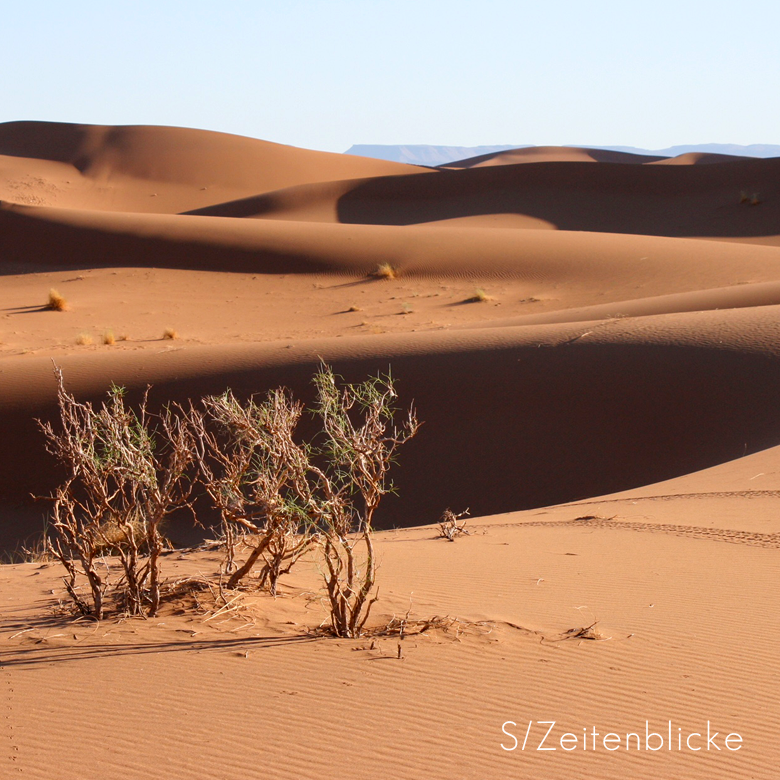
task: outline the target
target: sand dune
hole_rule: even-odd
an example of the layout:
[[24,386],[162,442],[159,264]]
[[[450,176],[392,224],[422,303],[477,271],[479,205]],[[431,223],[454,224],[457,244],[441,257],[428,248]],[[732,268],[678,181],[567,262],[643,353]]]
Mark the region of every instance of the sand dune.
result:
[[284,220],[248,220],[191,216],[131,214],[13,206],[0,209],[0,223],[3,227],[5,262],[29,271],[113,266],[143,266],[265,273],[336,272],[366,275],[387,261],[407,276],[516,277],[547,288],[563,282],[584,285],[598,283],[601,293],[607,287],[670,292],[774,280],[779,256],[777,247],[592,232],[491,229],[483,228],[408,226],[288,222]]
[[632,164],[641,164],[664,161],[668,158],[658,156],[642,155],[608,150],[572,147],[540,146],[542,147],[527,147],[485,154],[440,166],[441,168],[456,169],[537,162],[594,162]]
[[[152,350],[94,350],[82,355],[55,354],[75,392],[97,399],[112,380],[138,392],[152,382],[156,398],[182,401],[222,390],[226,385],[243,394],[282,383],[309,397],[308,379],[322,357],[347,376],[358,377],[390,366],[403,380],[404,395],[415,399],[427,433],[408,447],[397,481],[404,501],[388,500],[379,517],[383,525],[416,525],[433,521],[448,503],[470,506],[477,514],[491,514],[613,492],[680,475],[780,443],[774,400],[780,390],[780,365],[775,348],[778,306],[762,307],[543,326],[502,327],[326,339],[247,345],[157,347]],[[44,495],[53,488],[57,476],[45,467],[49,459],[38,444],[34,417],[53,417],[51,357],[28,355],[4,372],[2,461],[7,482],[1,499],[7,507],[23,505],[28,494]],[[16,455],[22,446],[27,455],[21,462]]]
[[420,169],[398,163],[307,150],[228,134],[181,128],[133,126],[113,127],[35,122],[11,122],[0,124],[0,199],[18,203],[109,210],[175,213],[236,198],[311,182],[412,172]]
[[613,150],[573,147],[550,147],[527,147],[490,153],[438,166],[444,169],[459,169],[539,162],[594,162],[618,164],[695,165],[721,163],[753,159],[745,156],[707,152],[688,152],[672,157],[657,155],[632,153]]
[[519,165],[501,165],[299,186],[193,211],[202,215],[333,221],[345,223],[408,225],[466,218],[488,219],[496,215],[518,215],[558,229],[683,237],[726,237],[732,239],[778,235],[777,174],[780,158],[771,160],[740,160],[719,165],[596,165],[579,162],[541,162]]
[[752,158],[733,155],[699,152],[690,152],[673,157],[649,162],[647,164],[662,165],[696,165],[722,163],[736,162],[742,160],[748,160]]
[[[199,130],[7,122],[0,133],[0,545],[8,556],[42,531],[49,505],[32,497],[48,495],[63,477],[46,452],[35,420],[57,417],[53,362],[62,367],[67,385],[80,399],[99,399],[114,382],[136,400],[150,383],[153,407],[231,388],[243,396],[284,385],[311,401],[311,374],[323,359],[350,380],[392,368],[403,405],[414,400],[424,427],[402,451],[395,477],[399,495],[386,498],[378,513],[381,598],[373,618],[450,616],[449,625],[418,636],[336,641],[311,633],[325,619],[315,564],[302,564],[284,579],[280,598],[246,592],[238,609],[212,617],[172,601],[157,620],[72,622],[58,566],[39,562],[0,566],[0,699],[7,715],[0,762],[30,778],[149,777],[162,765],[170,778],[540,777],[610,779],[776,777],[776,648],[780,633],[774,601],[780,542],[780,299],[779,160],[749,160],[697,154],[662,160],[586,149],[533,148],[486,155],[438,170],[299,149]],[[678,727],[742,733],[741,752],[506,752],[501,723],[554,720],[571,733],[593,725],[602,733]],[[166,577],[217,577],[219,551],[178,550],[164,557]],[[469,533],[450,545],[432,527],[444,508],[470,509]],[[197,544],[208,532],[179,517],[168,530],[173,543]],[[596,622],[602,641],[566,641],[564,632]],[[44,310],[50,287],[66,297],[68,311]],[[396,279],[376,276],[380,264],[392,266]]]

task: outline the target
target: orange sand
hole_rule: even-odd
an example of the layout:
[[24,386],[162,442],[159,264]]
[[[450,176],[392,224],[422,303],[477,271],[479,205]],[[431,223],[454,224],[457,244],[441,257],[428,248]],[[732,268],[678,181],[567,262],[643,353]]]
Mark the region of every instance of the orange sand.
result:
[[[378,517],[381,596],[373,621],[400,614],[457,616],[460,629],[404,639],[400,660],[396,639],[337,641],[307,637],[324,618],[314,566],[299,564],[276,599],[249,593],[241,612],[220,622],[170,608],[156,620],[74,622],[55,609],[64,594],[57,565],[16,564],[0,567],[0,777],[245,778],[702,778],[776,778],[780,622],[775,604],[780,538],[780,161],[693,155],[667,160],[580,149],[537,148],[498,153],[433,170],[345,155],[332,155],[205,131],[143,127],[106,128],[38,123],[0,124],[0,517],[0,541],[7,552],[40,531],[47,506],[30,498],[50,492],[59,478],[33,419],[55,416],[53,359],[79,398],[99,398],[111,382],[127,386],[134,399],[151,382],[153,404],[196,397],[228,387],[245,394],[284,384],[305,396],[320,357],[354,380],[391,367],[404,403],[414,399],[425,427],[400,454],[397,497],[388,498]],[[623,733],[651,726],[741,733],[740,752],[502,751],[501,723],[530,720]],[[165,557],[165,576],[216,572],[218,554],[187,550]],[[431,527],[445,507],[471,508],[470,534],[448,544]],[[562,632],[597,621],[604,641],[554,641]],[[42,310],[50,287],[68,299],[67,313]],[[399,269],[396,281],[370,277],[380,262]],[[170,531],[181,544],[198,541],[188,526]],[[100,341],[106,330],[127,338],[109,346]],[[490,300],[468,303],[480,287]],[[169,326],[181,337],[161,339]]]

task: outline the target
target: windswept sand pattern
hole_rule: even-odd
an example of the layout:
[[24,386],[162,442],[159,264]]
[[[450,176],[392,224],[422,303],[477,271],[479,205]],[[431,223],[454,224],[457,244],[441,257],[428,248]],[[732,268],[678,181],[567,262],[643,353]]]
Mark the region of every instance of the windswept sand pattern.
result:
[[[0,566],[0,775],[36,778],[302,778],[558,778],[565,780],[776,778],[780,695],[776,594],[780,568],[780,160],[690,154],[671,159],[558,147],[510,150],[433,169],[301,149],[199,129],[14,122],[0,124],[0,543],[9,560],[40,535],[49,505],[43,501],[64,477],[46,452],[36,420],[57,419],[53,361],[78,399],[97,401],[114,382],[136,402],[150,383],[153,409],[232,389],[241,398],[283,385],[310,404],[312,374],[323,360],[351,382],[391,370],[402,407],[414,401],[424,427],[402,451],[393,478],[399,495],[386,497],[377,515],[380,596],[373,619],[446,617],[464,630],[338,642],[313,633],[325,618],[316,568],[302,565],[284,579],[281,597],[245,593],[244,616],[212,621],[171,608],[157,619],[91,622],[71,618],[57,565],[40,563]],[[504,721],[555,720],[572,732],[587,726],[623,734],[670,720],[691,732],[707,726],[744,735],[741,751],[506,752],[500,748]],[[184,551],[164,559],[166,577],[216,573],[220,556],[195,549],[207,532],[175,519],[167,532]],[[455,543],[437,537],[436,522],[445,508],[472,511]],[[67,301],[67,311],[45,310],[51,288]],[[595,623],[596,639],[560,639]]]
[[[429,562],[415,579],[414,611],[424,614],[430,600],[464,620],[492,621],[493,627],[454,636],[407,637],[401,661],[396,658],[396,640],[337,642],[322,639],[221,633],[195,621],[182,624],[168,617],[147,625],[73,626],[77,641],[54,627],[36,630],[34,641],[9,640],[5,629],[2,660],[21,699],[34,701],[37,691],[46,690],[47,706],[15,713],[26,776],[44,777],[56,761],[62,778],[76,778],[103,766],[132,779],[148,773],[148,758],[137,750],[138,742],[155,745],[170,777],[238,778],[259,771],[272,778],[333,776],[335,760],[339,776],[357,779],[372,774],[419,777],[542,776],[549,771],[562,778],[672,775],[682,778],[745,776],[773,778],[773,725],[755,717],[752,695],[759,695],[768,709],[778,707],[773,620],[760,631],[744,631],[745,612],[769,608],[779,563],[768,551],[721,546],[706,560],[724,572],[716,586],[705,579],[699,566],[680,567],[700,555],[699,541],[655,534],[650,538],[613,528],[516,526],[491,529],[452,545],[438,540],[405,540],[384,534],[380,543],[389,606],[404,608],[410,567]],[[742,731],[746,751],[732,755],[577,753],[564,763],[551,753],[508,754],[500,749],[502,722],[555,719],[569,729],[594,725],[602,733],[641,730],[646,718],[665,727],[667,718],[693,732],[709,717],[718,729]],[[590,622],[598,617],[604,642],[554,642],[563,630]],[[493,575],[512,550],[519,568],[542,579],[511,584]],[[75,723],[81,733],[113,733],[81,753],[71,750]],[[29,579],[30,567],[18,568],[38,590],[55,583],[56,569],[43,570],[42,579]],[[219,713],[229,713],[230,734],[221,734]],[[526,633],[503,625],[519,620],[538,634]],[[738,569],[749,561],[754,573],[748,581]],[[182,629],[201,633],[188,639]],[[571,566],[584,576],[571,577]]]

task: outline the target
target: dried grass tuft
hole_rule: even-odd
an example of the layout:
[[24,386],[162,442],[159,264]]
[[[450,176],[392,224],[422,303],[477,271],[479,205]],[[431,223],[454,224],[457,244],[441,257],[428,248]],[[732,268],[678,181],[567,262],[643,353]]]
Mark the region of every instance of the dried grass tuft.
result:
[[49,291],[48,300],[45,308],[46,310],[63,312],[69,310],[69,305],[65,298],[55,289],[51,288]]
[[469,298],[467,298],[465,302],[469,303],[486,302],[491,301],[494,299],[486,293],[484,289],[480,288],[476,288],[474,295]]
[[375,278],[393,280],[397,278],[399,272],[389,263],[382,263],[377,266],[377,268],[371,275]]

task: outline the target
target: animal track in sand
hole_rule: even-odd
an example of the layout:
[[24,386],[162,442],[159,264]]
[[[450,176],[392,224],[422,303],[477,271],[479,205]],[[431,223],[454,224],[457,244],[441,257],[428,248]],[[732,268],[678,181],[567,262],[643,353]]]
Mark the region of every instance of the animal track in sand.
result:
[[765,533],[726,529],[681,525],[665,523],[650,523],[622,520],[612,517],[602,517],[589,515],[568,520],[554,521],[531,521],[518,524],[503,524],[489,527],[567,527],[578,526],[622,529],[640,531],[669,533],[680,536],[769,548],[780,548],[780,533]]
[[12,764],[16,773],[20,773],[24,770],[18,765],[19,751],[19,747],[16,741],[15,729],[13,721],[13,709],[12,702],[14,691],[9,673],[5,666],[0,666],[0,673],[3,679],[2,686],[2,693],[4,701],[2,718],[4,722],[3,729],[8,739],[6,757],[8,762]]

